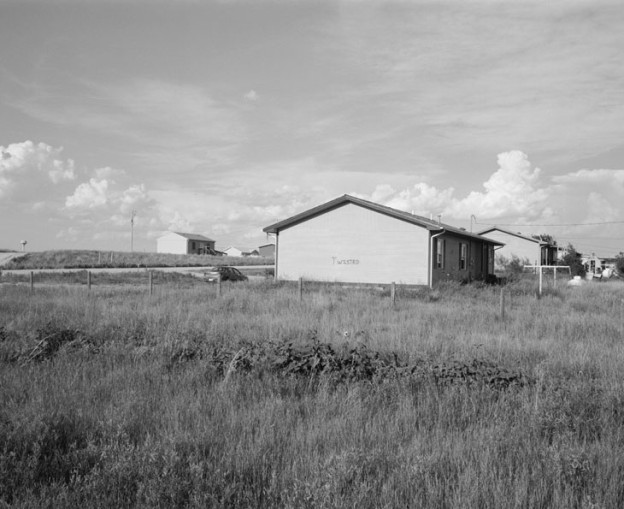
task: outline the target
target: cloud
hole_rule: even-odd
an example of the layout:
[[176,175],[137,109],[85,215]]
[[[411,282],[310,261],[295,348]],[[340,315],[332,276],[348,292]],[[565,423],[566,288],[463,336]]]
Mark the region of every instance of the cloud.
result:
[[[247,138],[246,128],[241,119],[242,107],[233,102],[217,99],[205,87],[153,79],[136,79],[106,84],[69,77],[70,82],[67,86],[78,91],[70,97],[58,97],[41,85],[42,89],[38,94],[14,100],[15,107],[31,117],[58,125],[83,129],[113,137],[125,143],[132,142],[134,153],[153,168],[155,163],[171,172],[170,163],[184,162],[188,165],[210,162],[231,162],[234,157],[232,150]],[[98,101],[85,101],[83,97],[97,97]]]
[[108,202],[108,198],[107,194],[109,185],[106,179],[99,180],[92,178],[88,182],[80,184],[71,196],[68,196],[65,202],[65,206],[69,209],[78,210],[84,210],[93,209],[104,206]]
[[362,197],[395,208],[427,216],[440,214],[457,219],[467,219],[472,215],[492,219],[511,216],[519,216],[527,218],[536,218],[550,213],[549,206],[550,189],[542,187],[541,170],[533,167],[525,153],[516,150],[498,154],[498,168],[483,184],[484,192],[473,191],[463,198],[455,197],[455,188],[439,189],[424,182],[420,182],[407,189],[397,190],[386,184],[378,185],[371,195],[357,194]]
[[533,218],[541,216],[547,210],[549,194],[547,190],[540,187],[540,168],[533,168],[526,154],[518,150],[514,150],[497,155],[499,167],[483,185],[485,192],[472,192],[464,199],[452,201],[444,212],[454,217],[468,217],[472,214],[493,219],[512,215]]
[[608,186],[624,186],[624,170],[618,169],[585,169],[559,176],[552,177],[555,183],[568,184],[602,184]]
[[251,90],[244,94],[244,98],[249,101],[257,101],[259,97],[259,96],[255,90]]
[[70,181],[75,179],[75,162],[71,159],[62,160],[61,155],[63,147],[55,148],[45,143],[36,144],[29,140],[23,142],[10,144],[5,147],[0,145],[0,196],[6,197],[20,187],[27,186],[34,187],[45,185],[44,180],[54,184],[58,184],[64,181]]

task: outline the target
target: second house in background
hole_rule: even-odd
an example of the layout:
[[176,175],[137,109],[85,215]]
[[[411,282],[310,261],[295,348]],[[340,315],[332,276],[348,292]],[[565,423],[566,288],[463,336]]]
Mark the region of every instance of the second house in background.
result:
[[528,261],[528,265],[554,265],[557,260],[557,245],[553,242],[536,238],[495,226],[479,232],[479,234],[501,242],[505,245],[496,251],[497,265],[502,256],[509,261],[514,255],[522,261]]
[[157,239],[157,253],[184,254],[216,254],[215,247],[215,241],[202,235],[192,233],[170,232],[166,233]]

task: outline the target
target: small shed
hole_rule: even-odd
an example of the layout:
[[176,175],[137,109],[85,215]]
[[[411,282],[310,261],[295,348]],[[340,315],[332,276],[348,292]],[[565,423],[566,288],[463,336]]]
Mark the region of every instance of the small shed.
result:
[[202,235],[190,233],[173,232],[171,231],[166,233],[157,239],[157,253],[183,254],[215,254],[215,241]]
[[462,280],[485,279],[494,272],[494,248],[502,246],[501,242],[489,239],[446,224],[348,195],[344,195],[331,201],[264,228],[265,232],[274,234],[276,239],[275,274],[277,279],[294,280],[301,278],[320,281],[363,283],[397,283],[432,286],[443,280]]

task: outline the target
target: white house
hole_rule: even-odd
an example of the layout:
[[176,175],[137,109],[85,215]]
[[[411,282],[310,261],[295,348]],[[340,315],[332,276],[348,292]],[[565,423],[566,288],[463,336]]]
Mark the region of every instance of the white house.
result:
[[350,196],[345,195],[264,228],[265,232],[274,234],[276,242],[275,273],[277,279],[294,280],[301,278],[320,281],[364,283],[398,283],[433,286],[437,282],[448,279],[459,280],[484,279],[494,270],[494,248],[503,244],[433,220]]
[[239,257],[243,256],[243,251],[237,247],[231,246],[223,250],[223,253],[227,255],[228,256],[232,256]]
[[184,254],[214,254],[215,241],[202,235],[189,233],[173,232],[169,231],[157,239],[157,253]]
[[253,249],[241,248],[231,246],[222,251],[229,256],[241,257],[254,256],[259,256],[258,250]]

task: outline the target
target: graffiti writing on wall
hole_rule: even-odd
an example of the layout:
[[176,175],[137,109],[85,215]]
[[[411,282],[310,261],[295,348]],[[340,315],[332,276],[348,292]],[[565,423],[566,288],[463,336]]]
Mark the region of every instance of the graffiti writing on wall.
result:
[[332,259],[334,265],[338,264],[339,265],[357,265],[360,263],[360,259],[341,259],[337,257],[333,256]]

